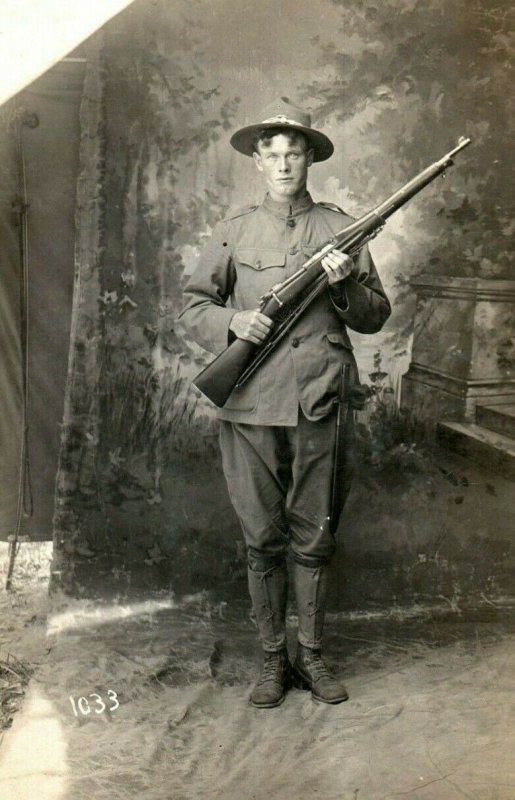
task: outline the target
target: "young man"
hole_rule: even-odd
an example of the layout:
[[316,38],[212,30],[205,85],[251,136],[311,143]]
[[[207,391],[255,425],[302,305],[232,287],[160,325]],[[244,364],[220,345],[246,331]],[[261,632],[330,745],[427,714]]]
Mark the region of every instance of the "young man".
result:
[[[346,327],[366,334],[380,330],[391,311],[367,247],[355,260],[334,249],[322,262],[328,277],[328,287],[301,316],[297,323],[247,383],[233,392],[219,413],[222,460],[230,497],[243,529],[247,549],[249,590],[264,652],[263,671],[250,697],[254,707],[269,708],[281,703],[292,676],[311,689],[315,700],[336,704],[348,698],[344,685],[328,671],[320,655],[327,587],[327,568],[336,547],[329,529],[329,510],[335,427],[335,405],[343,363],[349,363],[354,375],[358,375]],[[268,188],[263,203],[235,211],[217,225],[187,285],[182,319],[193,339],[210,352],[221,353],[236,336],[258,344],[265,341],[274,324],[258,310],[260,296],[300,268],[313,253],[353,220],[332,204],[314,203],[306,188],[309,166],[330,157],[334,146],[324,134],[312,128],[309,114],[282,98],[265,113],[263,122],[240,129],[231,138],[232,147],[253,159]],[[286,648],[287,555],[290,550],[299,624],[297,654],[291,668]]]

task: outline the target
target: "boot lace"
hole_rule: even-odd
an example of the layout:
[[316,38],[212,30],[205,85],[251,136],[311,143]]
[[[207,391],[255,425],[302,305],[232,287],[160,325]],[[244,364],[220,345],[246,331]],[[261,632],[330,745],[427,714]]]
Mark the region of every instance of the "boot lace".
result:
[[329,670],[327,666],[318,653],[314,653],[306,660],[306,664],[314,680],[327,679],[334,679],[334,677]]
[[276,680],[279,678],[281,670],[283,657],[281,653],[271,652],[265,656],[262,672],[258,683],[261,684],[271,680]]

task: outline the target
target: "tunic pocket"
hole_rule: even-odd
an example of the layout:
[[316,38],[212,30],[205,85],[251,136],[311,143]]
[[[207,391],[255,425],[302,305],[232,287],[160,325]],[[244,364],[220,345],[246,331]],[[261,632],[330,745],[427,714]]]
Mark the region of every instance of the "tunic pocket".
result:
[[265,250],[260,248],[238,248],[236,251],[236,258],[239,263],[258,271],[273,268],[284,268],[286,259],[285,251],[276,249],[269,249]]
[[326,338],[331,344],[339,346],[349,351],[353,351],[353,347],[346,332],[338,331],[330,331],[326,333]]
[[257,404],[259,396],[260,380],[259,371],[248,380],[242,387],[233,389],[222,410],[241,411],[250,411],[254,410]]
[[276,284],[282,282],[286,276],[286,271],[285,267],[286,257],[284,250],[238,247],[235,251],[234,265],[236,270],[236,279],[234,294],[237,307],[243,309],[253,308],[259,305],[260,298]]

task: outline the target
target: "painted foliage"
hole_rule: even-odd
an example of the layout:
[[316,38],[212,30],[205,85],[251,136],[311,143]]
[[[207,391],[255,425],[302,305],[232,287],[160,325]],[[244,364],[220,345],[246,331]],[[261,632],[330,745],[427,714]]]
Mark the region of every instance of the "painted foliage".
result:
[[513,144],[515,44],[512,10],[507,2],[428,0],[388,0],[379,4],[370,0],[330,0],[341,16],[338,30],[327,37],[317,36],[321,73],[302,87],[305,99],[315,99],[318,119],[340,121],[353,139],[352,151],[360,154],[353,159],[348,173],[349,193],[359,196],[364,205],[378,201],[390,186],[395,187],[453,147],[460,135],[471,136],[474,145],[460,157],[446,180],[438,182],[417,199],[392,225],[391,249],[397,263],[392,276],[397,308],[391,324],[397,328],[397,339],[404,340],[412,313],[407,285],[410,277],[419,272],[462,277],[509,278],[513,276],[514,197]]
[[[238,100],[228,96],[202,72],[199,45],[187,14],[165,15],[166,3],[148,13],[148,4],[142,4],[106,28],[101,46],[96,48],[90,63],[83,106],[82,185],[87,197],[79,196],[79,232],[94,227],[94,241],[79,236],[75,337],[69,378],[67,423],[64,429],[56,514],[58,565],[69,577],[71,561],[103,564],[107,570],[116,562],[115,572],[123,573],[128,561],[159,568],[167,545],[177,545],[182,533],[188,533],[188,570],[196,569],[190,558],[198,535],[208,532],[229,503],[221,489],[220,471],[216,467],[216,431],[210,410],[192,391],[191,378],[205,363],[207,354],[175,332],[175,320],[180,308],[183,273],[182,248],[200,241],[224,206],[216,188],[196,192],[196,174],[204,152],[228,128]],[[96,103],[91,102],[91,87],[98,93]],[[96,141],[93,154],[89,152],[91,139]]]
[[[238,530],[220,475],[212,411],[191,387],[191,378],[206,364],[207,354],[186,338],[177,320],[183,282],[198,261],[201,245],[228,207],[258,201],[263,191],[252,171],[252,161],[232,152],[227,141],[238,125],[257,119],[265,103],[282,93],[305,105],[335,142],[337,157],[311,171],[314,198],[334,201],[356,216],[384,198],[422,168],[452,148],[460,135],[470,135],[474,142],[445,182],[437,182],[393,219],[372,249],[395,304],[383,361],[358,341],[358,356],[378,382],[385,365],[407,351],[414,305],[408,279],[417,272],[506,278],[512,269],[513,197],[510,150],[514,45],[507,6],[499,2],[420,0],[319,0],[316,5],[288,0],[279,7],[271,0],[258,4],[221,0],[195,3],[139,0],[106,27],[100,61],[102,90],[101,173],[95,188],[102,205],[95,270],[98,292],[77,326],[96,330],[96,381],[83,384],[83,404],[71,409],[75,464],[89,492],[81,494],[69,487],[61,498],[74,512],[59,529],[76,563],[111,552],[119,569],[134,560],[167,573],[169,550],[173,551],[173,576],[185,574],[197,585],[202,570],[229,571]],[[88,413],[94,421],[93,439],[80,430]]]

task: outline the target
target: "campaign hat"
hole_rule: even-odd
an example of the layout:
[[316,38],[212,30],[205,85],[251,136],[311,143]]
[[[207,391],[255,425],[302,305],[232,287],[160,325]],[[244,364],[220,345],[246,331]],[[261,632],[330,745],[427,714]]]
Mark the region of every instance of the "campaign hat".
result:
[[286,97],[280,97],[264,110],[262,120],[257,123],[243,127],[236,131],[230,139],[231,145],[239,152],[247,156],[252,156],[254,149],[253,141],[257,132],[274,128],[282,128],[297,131],[303,134],[309,143],[309,147],[313,149],[315,162],[323,161],[329,158],[333,153],[334,147],[330,139],[320,131],[311,126],[311,115],[306,111],[295,105]]

